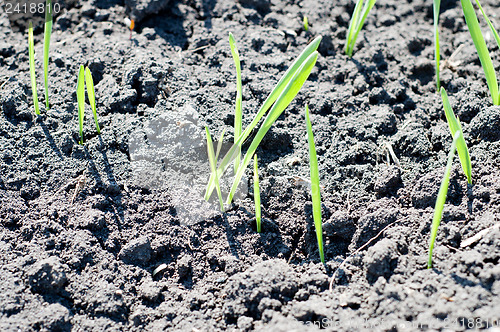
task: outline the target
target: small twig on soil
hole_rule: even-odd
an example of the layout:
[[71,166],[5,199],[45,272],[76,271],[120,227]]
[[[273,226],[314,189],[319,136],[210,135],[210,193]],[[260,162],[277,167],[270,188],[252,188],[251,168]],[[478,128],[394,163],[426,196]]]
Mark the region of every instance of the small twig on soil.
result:
[[333,290],[333,284],[335,280],[335,277],[337,273],[346,263],[349,259],[353,257],[359,252],[365,248],[382,234],[390,227],[397,223],[406,219],[408,218],[406,217],[398,221],[393,222],[386,226],[376,235],[363,245],[357,249],[351,254],[343,261],[342,262],[334,272],[331,278],[329,286],[329,291],[332,292]]
[[0,86],[0,90],[2,90],[6,84],[10,81],[10,77],[6,79]]
[[71,204],[73,204],[78,195],[84,187],[86,183],[86,171],[84,171],[82,175],[79,176],[76,180],[76,184],[73,196],[72,197]]
[[199,51],[207,48],[211,46],[212,45],[205,45],[200,47],[199,47],[192,50],[188,50],[182,51],[185,53],[195,53]]
[[460,44],[458,48],[452,53],[450,57],[442,62],[441,63],[440,70],[442,71],[447,68],[451,70],[452,71],[456,71],[457,67],[461,64],[461,61],[455,61],[454,59],[464,47],[464,44]]
[[500,224],[496,223],[498,224],[496,224],[481,231],[475,235],[465,240],[460,244],[460,248],[464,248],[476,243],[477,242],[481,240],[486,234],[495,229],[500,228]]

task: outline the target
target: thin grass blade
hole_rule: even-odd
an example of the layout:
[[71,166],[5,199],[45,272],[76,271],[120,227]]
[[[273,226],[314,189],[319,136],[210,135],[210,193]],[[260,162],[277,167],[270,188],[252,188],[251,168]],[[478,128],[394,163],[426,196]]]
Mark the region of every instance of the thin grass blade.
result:
[[46,107],[47,111],[50,107],[49,100],[48,75],[48,67],[49,57],[50,41],[51,37],[53,20],[52,13],[52,0],[46,0],[45,18],[44,35],[44,52],[43,59],[44,77],[45,97]]
[[222,147],[223,140],[225,132],[225,130],[224,128],[221,134],[217,145],[217,149],[215,159],[217,161],[219,157],[220,152]]
[[[240,62],[238,49],[234,38],[232,34],[233,33],[229,33],[229,41],[230,47],[236,70],[237,78],[237,91],[235,107],[234,133],[234,141],[236,142],[241,134],[242,130],[242,87],[241,66]],[[238,154],[235,160],[234,169],[235,174],[240,162],[240,154]]]
[[489,19],[487,15],[485,13],[479,1],[480,0],[476,0],[476,2],[483,16],[491,30],[497,43],[498,47],[500,47],[500,37],[497,31],[494,27],[492,23]]
[[462,135],[458,130],[454,135],[453,141],[448,156],[447,164],[441,185],[438,194],[436,202],[431,231],[430,242],[429,247],[428,268],[432,268],[432,255],[437,235],[438,228],[440,224],[442,217],[443,210],[447,195],[450,178],[451,170],[455,153],[457,142]]
[[83,128],[84,114],[85,96],[84,67],[85,66],[81,65],[79,71],[77,83],[77,99],[78,109],[79,127],[79,131],[81,140],[80,140],[79,144],[84,144]]
[[491,94],[494,105],[499,105],[500,101],[499,88],[494,67],[485,41],[481,31],[479,23],[474,9],[470,0],[460,0],[462,5],[464,16],[471,36],[475,46],[487,80],[487,84]]
[[211,136],[208,127],[205,127],[206,131],[207,147],[207,151],[212,174],[215,174],[215,180],[216,190],[218,195],[221,211],[224,211],[224,208],[220,185],[216,172],[217,167],[216,166],[216,161],[214,153],[213,144]]
[[[361,11],[356,12],[356,7],[353,16],[353,20],[355,19],[354,26],[350,25],[348,34],[349,38],[349,43],[347,47],[346,54],[350,57],[352,56],[353,50],[357,39],[360,32],[369,13],[375,4],[376,0],[368,0],[362,7]],[[361,3],[362,5],[362,0],[355,6],[357,7]]]
[[307,32],[309,28],[308,19],[308,17],[304,15],[303,18],[303,26],[305,31]]
[[256,224],[257,232],[260,233],[261,231],[261,210],[260,191],[259,182],[258,167],[258,163],[257,156],[255,153],[254,158],[254,178],[253,176],[254,182],[254,198],[255,206]]
[[447,93],[443,87],[441,89],[441,94],[446,118],[452,135],[458,131],[461,134],[457,142],[457,150],[462,167],[465,175],[466,175],[468,183],[472,185],[471,178],[471,169],[472,169],[470,157],[467,145],[464,138],[463,133],[459,119],[455,116],[448,99]]
[[[242,144],[248,137],[252,131],[257,125],[263,116],[281,94],[290,81],[295,75],[299,69],[312,53],[316,51],[321,41],[322,37],[318,36],[310,43],[296,59],[284,74],[273,90],[267,98],[252,121],[243,132],[230,150],[223,159],[217,171],[219,178],[222,176],[231,162],[239,153]],[[211,175],[205,195],[205,200],[208,200],[214,189],[214,177]]]
[[309,151],[310,170],[311,184],[311,192],[313,213],[313,217],[317,238],[320,257],[322,263],[325,263],[324,255],[323,242],[322,224],[321,203],[321,199],[319,179],[319,174],[317,157],[312,127],[309,115],[309,109],[306,104],[306,122],[308,139]]
[[346,38],[346,41],[345,52],[349,57],[352,56],[352,50],[351,43],[352,43],[356,28],[358,25],[360,17],[360,14],[363,7],[364,0],[358,0],[357,2],[350,21],[348,30]]
[[231,203],[245,170],[249,163],[258,146],[267,132],[285,109],[295,97],[309,76],[315,64],[318,57],[318,52],[314,51],[304,62],[287,85],[269,112],[247,151],[243,160],[235,176],[231,190],[226,201],[227,205]]
[[94,86],[93,78],[90,69],[87,67],[85,70],[85,81],[87,89],[87,93],[95,122],[97,133],[100,134],[100,130],[96,109],[95,91]]
[[440,81],[440,55],[439,32],[439,22],[440,6],[441,0],[434,0],[433,3],[434,26],[434,35],[435,57],[435,65],[436,81],[437,91],[439,91],[441,86]]
[[32,22],[29,22],[28,34],[29,50],[29,60],[30,74],[32,90],[33,101],[34,103],[35,114],[38,115],[40,114],[39,108],[39,104],[37,90],[36,82],[35,65],[34,48],[34,44],[33,29]]

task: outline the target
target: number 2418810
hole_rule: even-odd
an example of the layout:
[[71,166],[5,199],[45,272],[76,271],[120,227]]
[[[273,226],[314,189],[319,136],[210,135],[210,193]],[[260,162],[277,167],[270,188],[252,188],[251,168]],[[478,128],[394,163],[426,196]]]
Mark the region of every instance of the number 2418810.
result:
[[[45,13],[46,7],[45,3],[31,3],[27,4],[27,3],[22,4],[18,3],[16,4],[7,2],[4,9],[7,14],[20,14],[22,13],[27,14],[31,13],[32,14],[41,14]],[[58,13],[61,9],[60,4],[56,3],[52,6],[53,8],[52,13]]]

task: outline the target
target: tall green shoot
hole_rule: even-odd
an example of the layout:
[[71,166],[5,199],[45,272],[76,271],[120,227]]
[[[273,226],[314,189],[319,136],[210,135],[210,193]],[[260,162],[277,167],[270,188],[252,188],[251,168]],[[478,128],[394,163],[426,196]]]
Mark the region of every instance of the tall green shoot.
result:
[[349,26],[346,39],[345,52],[349,57],[352,57],[353,50],[358,36],[370,11],[373,7],[376,1],[377,0],[367,0],[365,3],[364,0],[358,0],[355,7]]
[[[278,104],[277,99],[280,98],[280,108],[284,106],[283,110],[292,101],[290,100],[286,105],[282,103],[284,97],[283,92],[290,82],[296,77],[299,72],[303,72],[305,70],[304,63],[309,59],[312,54],[316,54],[317,59],[317,49],[321,41],[321,36],[314,39],[303,51],[296,59],[284,74],[267,98],[250,124],[243,132],[230,150],[226,153],[217,170],[217,176],[220,178],[237,154],[239,154],[243,143],[248,137],[252,131],[258,124],[261,119],[273,104],[277,107],[276,104]],[[215,187],[215,176],[211,174],[205,195],[205,200],[208,200],[212,193]],[[237,182],[236,187],[241,179],[241,177]],[[280,110],[275,108],[275,112]]]
[[309,151],[310,174],[311,180],[311,192],[313,213],[313,217],[316,233],[317,238],[320,257],[322,263],[325,263],[324,255],[322,225],[321,202],[320,186],[319,181],[319,176],[318,163],[312,127],[309,115],[309,109],[307,104],[305,109],[306,119],[306,123],[308,139]]
[[35,114],[38,115],[40,114],[39,107],[39,102],[38,98],[36,82],[35,63],[34,48],[34,44],[33,29],[32,22],[29,22],[28,34],[29,52],[29,60],[30,74],[33,100],[34,104]]
[[48,77],[48,66],[49,58],[50,40],[51,36],[53,19],[52,14],[52,0],[46,0],[45,16],[44,39],[43,67],[44,71],[44,77],[45,97],[46,107],[47,111],[50,107],[49,102]]
[[[482,34],[478,19],[470,0],[460,0],[461,2],[464,15],[470,34],[476,49],[485,74],[487,83],[492,99],[494,105],[500,105],[500,100],[499,87],[494,67],[486,43]],[[494,33],[495,39],[498,34],[489,21],[489,23],[490,27]],[[481,10],[485,18],[488,20],[481,7]],[[479,1],[476,0],[476,1],[480,7]],[[497,41],[500,41],[500,37]]]
[[77,99],[78,110],[79,128],[80,140],[79,144],[83,145],[84,142],[83,129],[84,114],[85,96],[84,67],[85,66],[81,65],[79,71],[77,83],[77,91],[76,89]]
[[[236,70],[237,78],[237,91],[235,107],[234,133],[234,141],[236,142],[238,138],[241,134],[242,128],[242,88],[241,67],[238,49],[234,38],[232,34],[233,33],[229,33],[229,41],[230,47]],[[240,154],[238,154],[235,160],[234,169],[235,174],[240,162]]]
[[87,89],[87,93],[90,104],[92,109],[93,115],[95,122],[97,133],[100,134],[100,129],[98,121],[96,109],[95,92],[93,80],[92,75],[90,69],[86,66],[85,73],[85,81]]
[[440,81],[440,55],[439,32],[439,22],[440,6],[441,0],[434,0],[433,3],[434,28],[434,35],[435,57],[435,65],[436,81],[437,91],[439,91],[441,86]]
[[254,182],[254,200],[255,206],[256,224],[257,232],[260,233],[261,231],[261,210],[260,191],[259,182],[258,167],[258,163],[257,156],[255,153],[254,158],[254,178],[253,176]]
[[428,263],[427,267],[432,269],[432,256],[438,229],[442,218],[442,215],[447,195],[449,184],[452,165],[458,140],[459,140],[462,135],[460,131],[457,131],[454,135],[453,140],[448,157],[447,164],[441,185],[438,194],[436,202],[432,225],[431,228],[431,232],[429,248]]
[[207,152],[209,160],[212,175],[213,174],[215,174],[215,183],[218,196],[219,200],[220,206],[221,211],[224,211],[224,205],[221,192],[219,181],[216,170],[217,170],[217,163],[214,151],[212,138],[211,137],[208,127],[205,127],[206,131],[207,147]]
[[463,134],[462,128],[459,119],[454,114],[448,99],[447,93],[443,87],[441,87],[441,94],[446,118],[452,135],[457,132],[460,132],[460,136],[457,141],[456,146],[460,161],[465,175],[466,175],[468,183],[472,185],[471,176],[471,171],[472,167],[469,153]]

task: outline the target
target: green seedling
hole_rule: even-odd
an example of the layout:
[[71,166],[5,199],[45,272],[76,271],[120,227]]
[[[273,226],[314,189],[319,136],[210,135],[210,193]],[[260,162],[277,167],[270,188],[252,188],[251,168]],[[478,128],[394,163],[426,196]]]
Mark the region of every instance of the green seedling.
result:
[[319,181],[319,176],[318,163],[312,127],[309,115],[309,109],[306,104],[306,123],[308,139],[309,151],[310,174],[311,180],[311,192],[313,213],[313,217],[316,233],[317,238],[320,257],[322,263],[325,263],[324,255],[322,225],[321,202],[320,186]]
[[80,140],[79,144],[83,145],[84,139],[83,132],[84,110],[85,100],[85,96],[84,67],[85,66],[81,65],[79,71],[77,82],[77,92],[76,90],[77,98],[78,111],[79,127]]
[[[236,144],[237,138],[241,135],[242,129],[242,89],[241,68],[238,49],[232,33],[229,33],[229,41],[230,47],[236,70],[237,78],[237,91],[235,107],[234,133],[234,140]],[[240,162],[240,154],[238,154],[235,161],[234,169],[235,174]]]
[[[482,34],[478,19],[470,0],[460,0],[461,2],[464,15],[471,37],[475,46],[486,77],[487,83],[492,99],[494,105],[500,105],[500,100],[499,87],[494,66],[484,38]],[[494,35],[497,42],[500,48],[500,37],[483,10],[478,0],[475,0]]]
[[352,17],[350,22],[346,40],[345,53],[350,57],[352,57],[353,50],[358,36],[370,11],[373,7],[376,1],[377,0],[367,0],[366,2],[363,0],[358,0],[355,7]]
[[437,90],[438,92],[441,86],[440,83],[440,55],[439,32],[439,20],[440,6],[441,0],[434,0],[433,3],[434,28],[434,35],[435,57],[435,64],[436,82]]
[[47,0],[46,3],[45,19],[44,36],[44,47],[43,60],[44,78],[45,96],[46,108],[48,111],[49,107],[49,100],[48,77],[48,66],[49,58],[50,40],[51,36],[53,19],[52,16],[52,0]]
[[95,92],[94,86],[93,79],[90,69],[87,67],[85,70],[85,80],[87,91],[88,98],[92,109],[93,115],[95,122],[97,133],[100,134],[100,129],[98,121],[96,109]]
[[207,151],[210,164],[211,172],[211,173],[215,175],[215,183],[218,196],[220,205],[221,211],[224,211],[224,205],[221,192],[219,180],[217,176],[217,164],[216,157],[214,153],[213,143],[212,140],[208,127],[205,127],[206,131],[207,147]]
[[305,31],[308,31],[309,27],[308,21],[308,17],[304,15],[303,20],[303,26]]
[[441,185],[438,194],[436,202],[431,231],[430,242],[429,247],[428,268],[432,268],[432,255],[439,225],[441,221],[445,202],[446,200],[449,185],[451,170],[452,166],[458,141],[462,135],[460,131],[458,131],[453,135],[453,140],[448,157],[447,164]]
[[[310,43],[291,65],[281,78],[265,101],[252,121],[239,137],[233,146],[226,154],[221,162],[216,175],[220,178],[230,164],[240,152],[241,146],[257,125],[266,112],[271,109],[252,142],[243,161],[240,165],[236,174],[231,191],[226,202],[231,202],[238,185],[241,180],[244,171],[248,165],[255,151],[265,135],[272,125],[294,98],[308,77],[313,68],[318,56],[317,49],[321,41],[321,37],[317,37]],[[215,187],[215,175],[211,174],[205,195],[205,200],[209,199]]]
[[466,175],[468,183],[472,185],[471,178],[471,162],[469,152],[463,134],[462,128],[459,119],[455,116],[448,99],[447,93],[443,87],[441,89],[441,94],[446,118],[452,135],[457,132],[460,132],[460,136],[456,144],[456,146],[460,161],[465,175]]
[[28,36],[29,48],[29,60],[30,74],[32,90],[33,102],[34,102],[35,114],[38,115],[40,114],[39,108],[39,104],[37,91],[36,80],[35,67],[34,44],[33,29],[32,22],[29,22]]
[[260,193],[259,182],[258,167],[258,163],[257,156],[255,153],[254,158],[254,196],[255,208],[256,222],[257,232],[260,233],[261,231],[261,208]]

